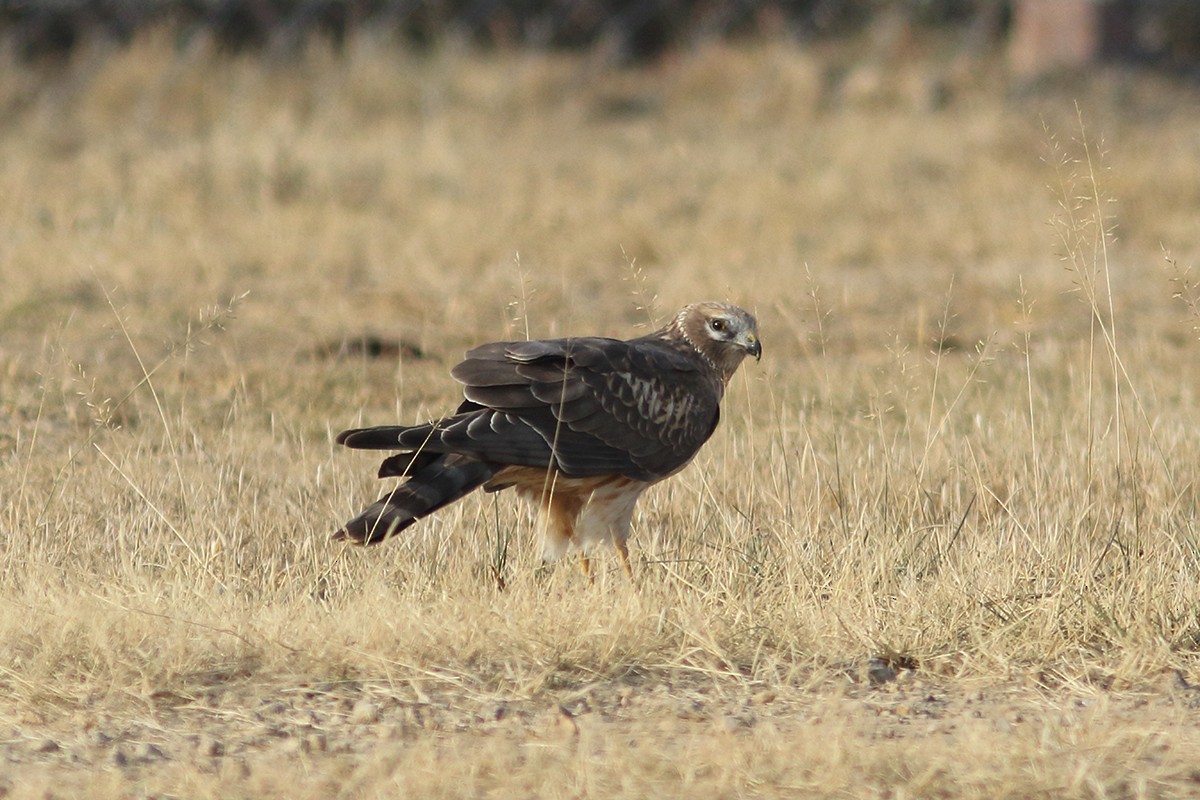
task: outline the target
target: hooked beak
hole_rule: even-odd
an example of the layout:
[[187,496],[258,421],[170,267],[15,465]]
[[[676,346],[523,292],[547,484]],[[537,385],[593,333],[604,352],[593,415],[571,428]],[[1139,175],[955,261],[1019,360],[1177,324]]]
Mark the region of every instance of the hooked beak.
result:
[[761,360],[761,356],[762,350],[761,343],[755,333],[750,332],[745,335],[742,345],[748,354],[754,356],[756,360]]

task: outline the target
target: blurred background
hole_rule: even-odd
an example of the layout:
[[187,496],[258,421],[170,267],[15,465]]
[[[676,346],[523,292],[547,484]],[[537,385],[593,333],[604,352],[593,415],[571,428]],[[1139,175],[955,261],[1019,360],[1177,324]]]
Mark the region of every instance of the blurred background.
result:
[[[71,318],[84,345],[118,359],[124,347],[89,334],[112,315],[96,281],[118,292],[112,304],[133,309],[148,336],[249,292],[234,339],[248,360],[342,351],[345,340],[395,361],[421,352],[442,363],[484,336],[630,332],[701,296],[736,301],[759,311],[772,356],[814,358],[817,351],[850,353],[870,364],[890,362],[897,348],[966,347],[995,335],[1003,346],[1036,329],[1071,340],[1092,325],[1078,298],[1106,270],[1109,299],[1130,330],[1181,344],[1193,338],[1190,266],[1200,254],[1200,4],[1178,0],[719,0],[696,2],[429,0],[0,1],[0,280],[6,289],[0,317],[8,342],[44,340],[47,321]],[[818,332],[817,289],[836,311]],[[374,399],[391,405],[394,390],[384,385]]]
[[1062,66],[1079,67],[1105,58],[1149,62],[1177,69],[1193,70],[1200,51],[1200,6],[1189,0],[787,0],[710,0],[701,3],[678,0],[561,0],[505,2],[498,0],[71,0],[5,0],[0,5],[0,25],[5,47],[23,59],[54,59],[98,41],[124,44],[147,26],[168,25],[176,31],[181,46],[196,37],[210,37],[229,51],[262,50],[276,56],[295,51],[317,36],[339,47],[364,32],[394,39],[397,44],[422,49],[451,39],[494,48],[578,49],[600,47],[616,62],[654,60],[713,39],[769,35],[805,42],[872,32],[881,46],[903,47],[905,38],[922,29],[953,33],[964,48],[1005,46],[1014,70],[1026,76]]

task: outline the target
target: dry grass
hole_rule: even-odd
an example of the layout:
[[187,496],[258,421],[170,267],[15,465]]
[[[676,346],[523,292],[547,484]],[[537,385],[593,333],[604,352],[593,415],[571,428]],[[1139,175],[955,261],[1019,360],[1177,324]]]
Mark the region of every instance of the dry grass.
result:
[[[651,796],[1185,797],[1200,778],[1200,670],[1196,290],[1186,267],[1200,254],[1193,94],[1151,76],[1108,75],[1034,94],[1007,93],[988,62],[855,63],[852,52],[712,48],[640,73],[598,71],[587,59],[443,53],[418,61],[362,43],[343,61],[318,53],[280,67],[172,50],[154,36],[123,52],[84,54],[55,76],[0,69],[0,531],[0,737],[8,796]],[[327,534],[377,492],[372,457],[333,450],[330,433],[356,423],[419,420],[456,402],[446,370],[468,344],[505,335],[628,334],[691,299],[733,299],[758,311],[767,357],[744,368],[727,399],[724,425],[691,469],[644,497],[635,520],[633,586],[609,558],[591,590],[571,568],[539,569],[529,516],[510,498],[472,498],[419,526],[411,540],[361,552],[331,545]],[[329,346],[366,333],[409,343],[399,356],[328,355]],[[929,109],[931,81],[952,90],[949,107]]]

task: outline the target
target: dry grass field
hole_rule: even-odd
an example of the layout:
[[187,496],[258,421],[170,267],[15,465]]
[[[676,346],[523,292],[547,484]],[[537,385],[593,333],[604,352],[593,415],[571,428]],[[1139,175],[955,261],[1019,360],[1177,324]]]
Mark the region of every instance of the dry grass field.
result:
[[[1082,798],[1193,797],[1200,792],[1200,293],[1188,266],[1200,260],[1200,92],[1159,75],[1102,71],[1083,79],[1014,89],[989,58],[962,60],[937,42],[902,58],[863,58],[864,47],[714,46],[631,71],[581,56],[441,52],[420,58],[362,41],[340,58],[319,49],[286,64],[174,48],[165,34],[120,50],[88,49],[62,68],[0,67],[0,796],[15,798],[595,797]],[[332,446],[342,427],[428,419],[458,402],[448,370],[468,345],[499,338],[575,334],[637,335],[689,300],[730,299],[758,313],[765,354],[730,385],[722,426],[691,468],[645,495],[634,518],[632,582],[606,553],[593,587],[569,564],[541,568],[532,516],[509,495],[471,497],[387,545],[361,551],[329,542],[330,532],[377,495],[376,457]]]

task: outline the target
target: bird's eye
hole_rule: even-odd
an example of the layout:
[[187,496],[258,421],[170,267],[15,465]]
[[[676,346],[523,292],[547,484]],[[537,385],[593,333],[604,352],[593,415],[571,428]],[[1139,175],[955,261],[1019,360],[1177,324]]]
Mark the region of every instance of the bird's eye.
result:
[[724,332],[727,326],[725,320],[720,318],[715,318],[710,321],[710,327],[717,332]]

